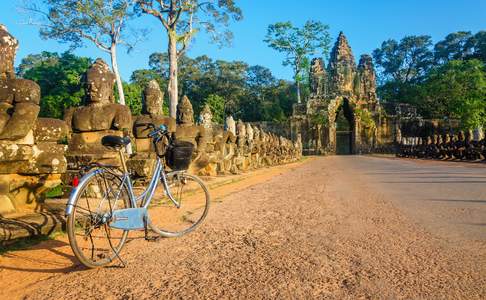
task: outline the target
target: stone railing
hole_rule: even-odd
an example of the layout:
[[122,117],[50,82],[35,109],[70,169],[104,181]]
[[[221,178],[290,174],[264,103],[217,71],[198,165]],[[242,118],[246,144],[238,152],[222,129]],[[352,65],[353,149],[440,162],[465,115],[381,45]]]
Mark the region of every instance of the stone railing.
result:
[[436,135],[427,137],[403,137],[397,148],[397,157],[422,158],[439,159],[448,160],[452,159],[457,160],[466,160],[471,161],[486,160],[486,137],[481,138],[478,134],[474,135],[471,131],[465,134],[461,131],[457,134]]
[[135,176],[150,176],[156,155],[148,135],[149,131],[143,124],[166,125],[176,139],[191,142],[196,146],[189,172],[202,175],[214,175],[235,174],[257,168],[296,161],[301,157],[302,145],[298,137],[295,142],[265,131],[258,126],[227,118],[225,126],[213,124],[211,111],[208,106],[203,109],[196,125],[191,103],[187,97],[183,97],[178,106],[177,120],[163,115],[163,94],[155,81],[149,83],[142,96],[143,109],[142,115],[133,117],[128,107],[115,103],[113,92],[115,77],[106,63],[98,58],[88,70],[84,79],[86,98],[83,106],[67,109],[63,120],[39,118],[40,87],[34,82],[15,78],[13,64],[18,41],[0,24],[0,216],[42,210],[46,191],[61,184],[69,185],[73,176],[78,174],[81,167],[94,163],[118,165],[117,153],[101,146],[101,138],[106,135],[130,135],[134,145],[127,154],[129,168]]

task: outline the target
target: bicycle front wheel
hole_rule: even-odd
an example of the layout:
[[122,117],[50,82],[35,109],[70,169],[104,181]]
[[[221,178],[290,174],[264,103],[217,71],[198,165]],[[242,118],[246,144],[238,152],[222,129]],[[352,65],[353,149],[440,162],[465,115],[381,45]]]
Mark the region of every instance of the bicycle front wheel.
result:
[[160,185],[153,198],[148,210],[149,218],[149,225],[152,230],[163,237],[179,237],[192,231],[203,222],[208,213],[210,202],[210,196],[207,188],[203,182],[199,177],[182,172],[168,173],[168,181],[171,194],[174,198],[175,202],[170,199],[166,194],[162,185]]
[[73,203],[73,210],[67,219],[67,231],[71,247],[77,259],[86,267],[93,268],[104,266],[110,264],[120,252],[127,238],[128,231],[112,228],[109,225],[113,211],[131,207],[126,185],[118,175],[106,169],[97,169],[86,174],[78,187],[79,191],[76,198]]

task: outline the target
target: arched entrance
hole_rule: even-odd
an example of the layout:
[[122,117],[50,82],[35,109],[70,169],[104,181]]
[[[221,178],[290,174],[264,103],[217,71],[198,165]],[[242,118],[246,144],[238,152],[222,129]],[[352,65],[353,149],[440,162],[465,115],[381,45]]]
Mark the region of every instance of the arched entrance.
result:
[[336,154],[341,155],[349,155],[354,153],[354,141],[353,143],[354,137],[353,138],[354,130],[354,115],[351,107],[348,100],[344,99],[341,104],[336,111],[335,125],[336,133]]

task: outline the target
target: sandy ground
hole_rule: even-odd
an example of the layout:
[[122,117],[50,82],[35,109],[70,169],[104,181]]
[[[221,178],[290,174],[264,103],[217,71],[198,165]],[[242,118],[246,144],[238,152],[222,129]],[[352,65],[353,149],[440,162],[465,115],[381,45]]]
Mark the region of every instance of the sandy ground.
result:
[[[0,257],[0,299],[80,299],[207,298],[211,299],[232,298],[350,298],[486,299],[486,243],[481,234],[473,230],[475,224],[485,230],[475,219],[485,215],[476,212],[484,203],[486,188],[479,184],[486,179],[474,179],[480,183],[453,183],[455,190],[463,188],[464,192],[456,192],[474,202],[451,202],[456,206],[436,211],[440,207],[447,206],[450,202],[430,201],[421,206],[415,190],[434,189],[440,201],[457,195],[440,194],[442,186],[436,183],[426,184],[386,183],[404,180],[402,169],[417,173],[424,169],[449,176],[441,162],[416,162],[364,157],[327,157],[312,159],[303,163],[256,172],[252,178],[214,189],[212,193],[215,200],[205,223],[195,232],[178,239],[163,239],[153,243],[134,238],[121,253],[128,265],[125,269],[116,267],[86,271],[77,265],[64,238],[42,243],[30,250],[10,252]],[[457,166],[450,166],[467,172],[478,168],[469,177],[481,177],[484,170],[475,166]],[[461,227],[453,220],[473,218],[469,225]],[[422,182],[426,180],[417,175],[412,181]]]

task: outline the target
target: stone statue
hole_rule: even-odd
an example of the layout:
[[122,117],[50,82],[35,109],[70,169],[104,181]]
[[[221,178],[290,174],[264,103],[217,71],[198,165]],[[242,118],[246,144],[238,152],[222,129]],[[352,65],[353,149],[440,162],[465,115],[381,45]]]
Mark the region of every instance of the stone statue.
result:
[[90,67],[87,72],[85,78],[86,100],[86,105],[78,108],[72,112],[72,116],[68,115],[67,122],[71,124],[74,132],[90,132],[106,130],[122,130],[131,128],[131,113],[128,106],[116,104],[114,100],[113,88],[115,81],[115,76],[110,70],[109,66],[101,59],[97,59]]
[[73,132],[69,141],[67,157],[69,172],[76,173],[79,168],[87,164],[95,162],[119,165],[118,151],[109,150],[101,144],[101,139],[107,135],[130,135],[132,130],[132,123],[131,112],[128,106],[118,104],[114,102],[115,98],[113,92],[115,81],[115,75],[111,72],[109,67],[103,60],[98,58],[90,67],[83,78],[86,94],[83,106],[68,109],[65,113],[64,119]]
[[211,130],[213,126],[212,121],[213,115],[210,108],[208,104],[205,104],[200,114],[201,125],[208,130]]
[[19,42],[8,32],[6,27],[0,24],[0,215],[24,211],[42,210],[45,190],[61,184],[61,175],[66,169],[65,146],[59,143],[66,138],[68,131],[67,127],[63,121],[49,118],[38,118],[40,98],[40,88],[34,81],[15,78],[14,61]]
[[14,61],[19,42],[8,32],[6,27],[0,24],[0,140],[7,140],[14,141],[26,137],[33,128],[40,110],[39,104],[40,100],[40,88],[35,82],[23,79],[17,79],[15,76]]
[[[156,80],[151,80],[144,90],[142,100],[142,114],[136,117],[133,128],[134,135],[137,139],[137,151],[149,151],[148,147],[150,147],[150,138],[148,138],[148,134],[153,130],[145,125],[143,124],[151,123],[156,126],[165,125],[169,132],[175,132],[176,128],[176,120],[168,116],[164,116],[163,109],[163,93],[160,89],[159,85]],[[139,141],[138,139],[144,139]]]
[[207,166],[209,162],[209,158],[206,153],[206,148],[209,137],[206,132],[204,127],[195,125],[194,120],[194,113],[192,105],[187,96],[184,96],[177,106],[177,128],[175,134],[176,139],[179,140],[191,142],[195,146],[193,160],[191,167],[191,172],[197,173],[201,169]]
[[225,125],[225,129],[230,132],[234,135],[236,136],[236,124],[232,116],[228,116],[226,119]]
[[323,60],[320,58],[315,58],[311,60],[310,82],[311,88],[311,92],[312,96],[327,96],[327,73],[326,73]]
[[[163,101],[164,95],[160,88],[159,83],[155,80],[151,80],[145,88],[142,97],[142,114],[136,117],[133,127],[133,132],[135,139],[136,150],[137,154],[128,161],[128,167],[139,176],[149,176],[153,170],[155,158],[155,149],[153,149],[152,139],[148,135],[153,129],[145,124],[153,124],[156,126],[165,125],[168,131],[173,133],[176,129],[176,123],[175,119],[164,115],[163,110]],[[160,151],[164,150],[162,147]]]

